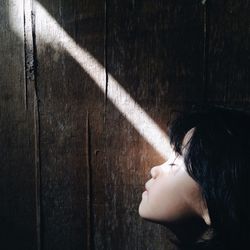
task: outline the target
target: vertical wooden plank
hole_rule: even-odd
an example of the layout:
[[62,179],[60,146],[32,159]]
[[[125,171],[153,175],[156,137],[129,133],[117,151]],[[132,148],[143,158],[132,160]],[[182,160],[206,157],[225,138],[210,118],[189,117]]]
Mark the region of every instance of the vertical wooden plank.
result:
[[[176,109],[182,110],[187,109],[193,104],[203,102],[204,94],[203,66],[204,46],[204,4],[200,1],[190,1],[186,3],[182,1],[114,1],[107,1],[107,70],[131,96],[162,129],[166,131],[167,122],[172,112]],[[107,249],[174,249],[168,240],[170,232],[159,226],[142,220],[138,214],[138,209],[145,182],[149,178],[148,174],[151,167],[164,161],[156,151],[134,128],[112,103],[108,101],[107,112],[107,156],[107,186],[106,190],[107,196],[107,208],[105,218],[107,225],[103,240],[107,242]],[[118,91],[116,99],[123,99],[122,95]]]
[[250,60],[249,53],[249,45],[250,33],[249,29],[250,17],[249,18],[250,5],[248,1],[208,1],[209,28],[208,33],[209,39],[208,62],[208,74],[207,97],[207,102],[223,105],[228,105],[236,107],[244,107],[249,108],[249,96],[250,92],[249,85],[249,66]]
[[[74,44],[89,52],[95,59],[104,65],[104,3],[100,1],[59,1],[41,0],[35,9],[36,21],[36,33],[38,64],[38,93],[40,101],[41,123],[41,170],[42,208],[42,235],[43,249],[58,249],[62,250],[77,249],[100,249],[95,245],[103,231],[104,225],[98,220],[104,212],[105,203],[103,178],[104,151],[103,147],[104,105],[104,94],[93,80],[91,75],[87,74],[83,66],[79,65],[76,60],[78,54],[69,54],[70,50],[66,50],[67,40],[70,36]],[[95,70],[95,74],[105,81],[105,69]],[[55,23],[57,28],[50,29]]]
[[36,136],[37,136],[35,127],[36,117],[34,114],[35,108],[35,104],[34,71],[28,68],[29,58],[33,57],[32,52],[28,50],[28,37],[32,37],[32,33],[25,24],[25,17],[32,13],[25,13],[25,1],[1,1],[0,6],[0,31],[0,62],[1,66],[0,81],[0,167],[0,195],[1,199],[0,214],[0,240],[2,249],[39,249],[37,229],[36,204]]

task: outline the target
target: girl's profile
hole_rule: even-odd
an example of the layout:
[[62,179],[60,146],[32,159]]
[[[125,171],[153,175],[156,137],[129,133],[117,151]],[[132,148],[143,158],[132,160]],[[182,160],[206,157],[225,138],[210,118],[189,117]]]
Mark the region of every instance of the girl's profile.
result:
[[161,165],[153,167],[150,172],[151,178],[146,183],[139,209],[139,215],[146,220],[168,226],[174,232],[177,238],[176,244],[182,249],[240,249],[248,243],[249,232],[250,170],[250,117],[246,112],[218,107],[211,107],[204,109],[197,109],[183,114],[172,120],[168,128],[168,134],[173,151],[166,162]]

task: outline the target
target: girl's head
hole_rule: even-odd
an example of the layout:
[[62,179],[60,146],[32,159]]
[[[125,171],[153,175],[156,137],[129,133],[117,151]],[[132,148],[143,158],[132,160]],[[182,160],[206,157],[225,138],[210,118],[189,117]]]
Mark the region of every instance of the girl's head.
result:
[[152,178],[147,182],[145,186],[148,191],[143,193],[142,200],[139,209],[139,214],[144,218],[154,221],[170,223],[181,220],[188,217],[201,217],[209,227],[213,229],[214,236],[213,240],[229,243],[231,247],[235,241],[235,237],[239,240],[243,241],[248,237],[249,225],[250,179],[250,116],[240,111],[214,107],[201,111],[194,111],[182,115],[171,122],[168,133],[173,151],[167,162],[160,166],[152,167],[151,172]]

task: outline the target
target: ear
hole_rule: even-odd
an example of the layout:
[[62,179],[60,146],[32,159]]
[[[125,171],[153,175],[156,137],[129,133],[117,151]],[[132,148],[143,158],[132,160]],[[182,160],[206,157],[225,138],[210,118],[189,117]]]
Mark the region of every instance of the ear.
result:
[[205,222],[209,227],[211,224],[210,216],[209,215],[207,207],[203,212],[203,213],[202,217]]

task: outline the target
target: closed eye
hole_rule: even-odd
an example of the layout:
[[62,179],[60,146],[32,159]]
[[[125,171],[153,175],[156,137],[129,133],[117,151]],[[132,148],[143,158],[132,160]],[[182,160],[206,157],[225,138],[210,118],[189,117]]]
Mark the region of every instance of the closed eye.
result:
[[176,165],[177,164],[171,163],[168,165],[172,167]]
[[177,172],[180,168],[177,164],[176,164],[173,163],[169,164],[171,171]]

